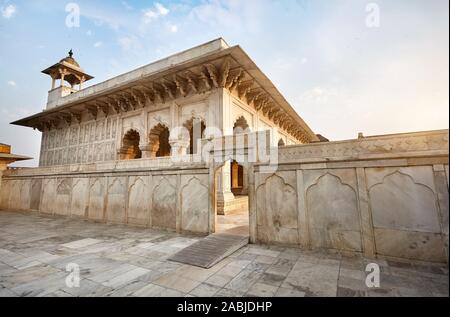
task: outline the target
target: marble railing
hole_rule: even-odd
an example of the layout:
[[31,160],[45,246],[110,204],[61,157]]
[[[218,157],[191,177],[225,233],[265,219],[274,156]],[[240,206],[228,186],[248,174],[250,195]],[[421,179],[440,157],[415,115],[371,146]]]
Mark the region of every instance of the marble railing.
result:
[[90,163],[59,165],[47,167],[29,168],[13,168],[9,169],[4,172],[4,177],[13,176],[19,177],[43,175],[56,175],[82,173],[115,172],[130,170],[153,170],[176,169],[197,168],[201,168],[205,167],[205,163],[197,160],[191,155],[186,155],[175,160],[171,157],[165,157],[149,159],[124,160],[120,161],[113,161]]
[[449,130],[437,130],[432,131],[409,133],[364,137],[360,139],[332,142],[316,143],[301,145],[284,146],[279,148],[279,162],[282,164],[287,163],[316,162],[341,161],[367,160],[374,159],[387,159],[413,157],[448,156],[449,138]]

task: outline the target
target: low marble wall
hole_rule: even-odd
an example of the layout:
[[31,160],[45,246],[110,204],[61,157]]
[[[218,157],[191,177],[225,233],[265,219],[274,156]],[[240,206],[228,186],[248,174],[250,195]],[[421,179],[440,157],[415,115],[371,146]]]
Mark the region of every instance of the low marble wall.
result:
[[37,211],[50,214],[76,217],[117,224],[128,224],[202,234],[208,234],[210,229],[209,175],[209,169],[203,164],[187,163],[177,167],[169,159],[162,164],[156,160],[149,160],[81,165],[69,165],[50,168],[25,169],[5,171],[2,180],[2,189],[0,193],[0,209],[8,210]]
[[[249,164],[248,181],[249,186],[250,238],[253,243],[289,244],[307,248],[322,248],[348,252],[359,252],[370,257],[380,256],[440,262],[448,262],[449,230],[449,157],[448,130],[369,137],[346,141],[279,147],[277,171],[271,174],[263,173],[264,164]],[[129,224],[206,234],[214,231],[215,190],[214,171],[222,165],[192,162],[175,164],[168,158],[156,160],[143,160],[60,166],[44,168],[11,170],[5,171],[1,180],[0,209],[23,210],[36,210],[45,213],[77,217],[110,223]],[[214,154],[220,159],[225,151]]]
[[449,222],[448,218],[449,212],[448,130],[381,136],[347,141],[283,147],[279,151],[279,166],[276,173],[264,174],[260,172],[261,165],[255,165],[254,177],[251,181],[251,238],[253,242],[293,244],[306,248],[321,248],[353,252],[361,252],[368,256],[382,256],[441,262],[448,261]]

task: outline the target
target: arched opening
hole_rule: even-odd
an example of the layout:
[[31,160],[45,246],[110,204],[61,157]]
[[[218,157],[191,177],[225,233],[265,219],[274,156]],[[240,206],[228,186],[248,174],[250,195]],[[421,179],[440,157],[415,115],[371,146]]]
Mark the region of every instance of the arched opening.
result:
[[239,134],[246,133],[250,132],[250,128],[246,119],[242,116],[240,116],[235,122],[233,128],[233,134]]
[[122,142],[122,146],[120,152],[120,159],[123,160],[129,160],[138,159],[142,158],[142,153],[139,147],[140,141],[140,133],[135,130],[129,130],[124,136]]
[[169,143],[170,132],[168,128],[164,124],[159,124],[153,128],[150,132],[149,136],[150,150],[150,158],[165,157],[170,156],[171,152],[171,147]]
[[[222,192],[224,184],[223,181],[224,176],[223,169],[227,164],[225,164],[215,170],[214,175],[215,182],[213,188],[214,192],[213,194],[215,198],[213,214],[214,218],[214,233],[221,233],[244,236],[245,237],[249,237],[250,224],[249,209],[249,201],[248,196],[241,195],[235,196],[230,200],[222,201],[218,199],[220,192]],[[223,209],[223,212],[219,212],[219,209]],[[243,181],[242,177],[241,181]]]
[[[246,195],[247,193],[246,182],[244,182],[244,175],[245,167],[241,165],[236,161],[232,161],[230,165],[231,185],[231,189],[232,193],[236,196]],[[251,132],[250,128],[247,121],[244,116],[240,116],[235,122],[233,128],[233,134],[238,135]]]
[[198,146],[198,141],[204,137],[204,132],[206,128],[206,126],[203,120],[195,118],[192,118],[185,123],[184,126],[189,132],[190,141],[188,154],[197,154],[198,150],[197,148]]
[[[238,235],[249,236],[249,208],[248,187],[248,173],[247,175],[248,166],[244,163],[239,164],[236,160],[225,162],[221,170],[220,177],[215,181],[220,183],[219,185],[222,192],[223,202],[218,200],[217,207],[218,211],[222,211],[216,215],[216,232]],[[246,119],[241,115],[235,122],[233,128],[233,135],[239,135],[251,132],[250,127]]]
[[280,139],[278,143],[278,147],[285,146],[285,143],[283,139]]

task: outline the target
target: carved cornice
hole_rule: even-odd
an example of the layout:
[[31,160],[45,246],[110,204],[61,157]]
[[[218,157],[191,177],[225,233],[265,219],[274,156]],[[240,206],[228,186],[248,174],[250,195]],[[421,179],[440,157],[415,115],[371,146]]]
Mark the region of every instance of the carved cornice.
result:
[[[226,55],[216,60],[176,71],[172,73],[166,73],[159,78],[147,79],[142,79],[136,82],[131,86],[102,95],[93,100],[73,105],[78,109],[83,108],[90,116],[96,120],[101,116],[107,117],[113,114],[118,114],[136,110],[159,103],[165,103],[176,99],[207,92],[213,89],[222,88],[229,90],[232,94],[271,120],[281,128],[302,142],[311,142],[311,136],[297,123],[297,119],[290,116],[254,78],[230,55]],[[36,121],[33,126],[39,129],[46,125],[55,126],[62,124],[71,124],[80,121],[81,117],[78,113],[74,119],[71,115],[67,115],[52,116],[51,121]]]

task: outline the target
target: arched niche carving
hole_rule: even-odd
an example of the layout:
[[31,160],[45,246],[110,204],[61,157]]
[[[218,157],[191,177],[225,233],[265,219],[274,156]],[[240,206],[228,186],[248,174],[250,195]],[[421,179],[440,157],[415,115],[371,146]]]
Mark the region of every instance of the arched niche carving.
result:
[[373,218],[374,226],[378,228],[406,230],[421,232],[429,232],[440,233],[440,228],[437,202],[435,193],[429,186],[416,182],[412,176],[398,171],[396,171],[383,177],[382,181],[373,185],[369,189],[370,202]]
[[340,250],[362,251],[362,244],[360,222],[358,209],[357,194],[353,187],[343,182],[341,178],[333,174],[327,172],[317,178],[315,182],[306,189],[306,200],[309,229],[312,247]]
[[283,178],[276,174],[274,174],[269,177],[261,184],[256,189],[256,197],[257,213],[256,217],[257,225],[257,236],[259,241],[266,243],[280,242],[291,244],[298,244],[299,240],[298,227],[297,195],[296,190],[293,186],[285,182]]

